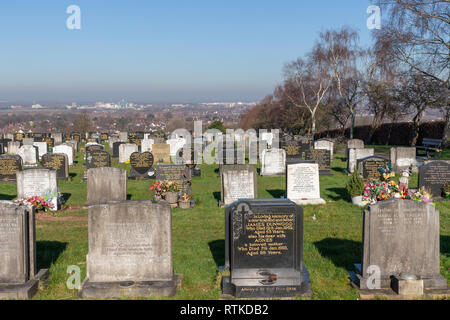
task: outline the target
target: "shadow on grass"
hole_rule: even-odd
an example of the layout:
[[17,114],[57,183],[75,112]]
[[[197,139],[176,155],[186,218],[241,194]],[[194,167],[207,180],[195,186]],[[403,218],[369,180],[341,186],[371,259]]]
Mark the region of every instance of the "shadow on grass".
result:
[[225,240],[216,240],[208,243],[211,252],[214,260],[216,264],[218,267],[226,265],[225,264]]
[[221,192],[213,192],[214,197],[218,202],[221,201]]
[[55,263],[58,258],[66,248],[67,244],[66,242],[48,241],[36,241],[36,249],[37,269],[46,269],[50,268],[53,263]]
[[440,238],[440,252],[447,257],[450,257],[450,236],[441,235]]
[[328,238],[315,242],[314,243],[320,254],[322,256],[331,260],[336,267],[343,268],[346,270],[353,270],[353,263],[361,263],[362,251],[362,243],[351,240],[331,238]]
[[338,195],[328,195],[329,198],[335,201],[342,200],[350,201],[351,200],[348,195],[346,188],[328,188],[325,190],[330,191],[335,193]]
[[0,200],[3,201],[10,201],[14,199],[15,198],[17,197],[14,195],[10,195],[0,194]]
[[346,169],[341,167],[333,167],[332,170],[337,172],[346,173]]
[[75,173],[69,173],[69,177],[73,180],[73,178],[74,178],[78,175]]
[[66,202],[70,199],[71,195],[70,193],[62,193],[63,203],[68,203]]
[[132,195],[131,194],[127,194],[127,200],[131,200]]
[[286,192],[284,191],[286,190],[276,189],[274,190],[266,190],[273,198],[278,199],[282,197],[285,197]]

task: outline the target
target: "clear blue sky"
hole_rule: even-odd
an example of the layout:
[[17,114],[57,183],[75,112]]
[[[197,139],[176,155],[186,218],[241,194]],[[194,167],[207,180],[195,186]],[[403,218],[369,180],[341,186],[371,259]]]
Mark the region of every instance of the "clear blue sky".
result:
[[[125,99],[145,102],[258,101],[273,90],[283,79],[282,71],[284,64],[304,54],[312,47],[320,31],[347,25],[360,30],[361,44],[370,45],[370,32],[366,27],[368,0],[242,0],[238,1],[198,0],[159,1],[145,0],[28,0],[13,0],[0,2],[0,101],[58,101],[63,102]],[[73,3],[81,8],[81,30],[66,29],[67,7]]]

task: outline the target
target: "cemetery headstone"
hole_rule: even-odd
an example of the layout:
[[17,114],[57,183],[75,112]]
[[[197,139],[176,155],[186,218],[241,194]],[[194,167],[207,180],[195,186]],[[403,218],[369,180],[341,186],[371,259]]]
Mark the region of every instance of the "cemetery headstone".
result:
[[66,154],[68,158],[68,162],[69,166],[72,166],[73,164],[73,159],[74,161],[73,154],[74,156],[73,147],[70,145],[66,144],[62,144],[62,145],[55,146],[53,149],[53,153],[59,153],[57,154],[63,153],[61,154]]
[[101,204],[111,201],[123,201],[127,200],[127,171],[123,169],[108,167],[91,168],[87,170],[87,201],[86,206]]
[[425,187],[425,188],[430,190],[433,196],[439,198],[443,196],[443,188],[446,183],[450,183],[450,163],[445,161],[430,161],[419,168],[419,188]]
[[52,168],[27,168],[22,171],[17,172],[17,199],[27,199],[34,196],[39,196],[47,199],[54,206],[50,211],[55,211],[59,210],[60,203],[58,186],[57,181],[57,171]]
[[67,181],[69,176],[68,158],[66,154],[64,154],[46,153],[42,158],[41,162],[43,167],[47,167],[54,168],[57,172],[57,179],[60,180]]
[[317,150],[326,150],[330,151],[330,157],[332,161],[334,158],[334,142],[330,140],[326,139],[319,139],[314,142],[314,149]]
[[327,176],[334,175],[332,174],[330,164],[331,166],[331,155],[329,150],[321,149],[314,149],[306,152],[305,160],[311,160],[318,164],[319,166],[319,172],[320,176]]
[[447,281],[440,273],[440,241],[439,212],[434,206],[421,202],[410,200],[390,199],[392,200],[381,201],[369,206],[368,210],[364,211],[363,226],[363,251],[362,264],[355,265],[357,273],[354,281],[361,290],[373,289],[372,275],[373,271],[370,267],[376,266],[378,270],[379,289],[390,289],[392,284],[392,277],[398,277],[404,274],[414,276],[423,281],[424,288],[429,290],[438,289],[447,289]]
[[46,142],[34,142],[33,145],[34,146],[38,148],[38,155],[39,159],[41,159],[43,155],[47,153],[48,151],[48,147]]
[[87,256],[87,276],[83,284],[80,296],[84,298],[99,298],[153,296],[175,296],[180,277],[174,274],[172,250],[172,218],[170,205],[164,201],[156,203],[149,201],[119,201],[89,207],[89,252]]
[[286,172],[286,151],[282,149],[265,149],[262,154],[262,159],[261,176],[284,176]]
[[118,141],[113,143],[113,146],[112,151],[113,149],[112,157],[115,158],[119,158],[119,149],[120,145],[124,144],[126,143]]
[[86,153],[87,158],[86,159],[86,167],[87,169],[103,167],[110,167],[111,165],[111,161],[109,152],[102,150],[93,150],[88,153]]
[[369,149],[370,148],[359,149],[355,149],[353,148],[348,150],[348,154],[347,169],[348,174],[352,174],[355,169],[358,160],[371,156],[374,156],[374,150],[373,148]]
[[12,142],[8,142],[8,154],[18,154],[21,146],[20,142],[16,141],[10,141]]
[[220,205],[226,206],[240,199],[252,199],[257,198],[257,173],[256,168],[252,165],[223,165],[220,173],[221,175],[221,201]]
[[400,173],[404,170],[409,168],[411,165],[413,168],[413,172],[417,172],[416,149],[415,147],[396,147],[390,149],[390,161],[393,169],[395,173]]
[[22,158],[18,155],[1,155],[0,158],[0,182],[5,182],[7,183],[12,182],[16,182],[16,173],[22,170],[23,162]]
[[314,205],[323,204],[327,203],[320,196],[319,166],[318,163],[305,162],[301,163],[291,163],[287,164],[286,175],[286,182],[287,198],[300,205],[305,205],[309,204]]
[[171,163],[170,152],[170,145],[169,145],[165,143],[156,143],[152,145],[152,155],[153,153],[155,163],[169,164]]
[[222,288],[224,294],[232,295],[238,298],[275,298],[312,295],[308,272],[303,263],[303,208],[286,199],[256,199],[254,200],[241,200],[233,203],[226,207],[225,212],[225,267],[230,270],[230,277],[222,277]]
[[157,164],[156,166],[155,179],[161,181],[167,180],[170,181],[176,181],[180,187],[180,194],[191,194],[191,174],[189,169],[186,165],[166,164]]
[[132,153],[140,151],[138,150],[138,146],[134,144],[121,144],[119,147],[119,163],[124,163],[130,160],[130,157]]
[[131,154],[130,159],[131,169],[130,174],[128,178],[136,180],[147,179],[154,175],[153,167],[154,159],[152,153],[148,152],[141,153],[137,152]]
[[33,166],[37,165],[38,161],[38,149],[32,145],[22,145],[24,146],[20,147],[18,155],[22,157],[24,167],[25,166]]
[[357,163],[358,171],[365,182],[370,182],[374,180],[379,181],[383,179],[383,173],[378,169],[382,168],[386,168],[389,161],[383,158],[374,156],[370,156],[358,160]]
[[36,241],[35,212],[33,207],[15,203],[8,201],[0,201],[0,299],[30,299],[37,293],[41,281],[41,286],[47,282],[49,274],[48,269],[37,270],[36,247]]

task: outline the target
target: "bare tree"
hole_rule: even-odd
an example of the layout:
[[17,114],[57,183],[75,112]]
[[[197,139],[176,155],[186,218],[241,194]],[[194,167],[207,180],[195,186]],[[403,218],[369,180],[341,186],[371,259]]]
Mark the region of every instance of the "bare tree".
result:
[[[390,54],[406,71],[411,69],[415,72],[441,83],[443,87],[449,90],[450,68],[450,0],[379,0],[380,5],[385,13],[386,21],[383,21],[383,28],[375,32],[376,40],[376,49]],[[450,146],[450,115],[446,119],[445,133],[443,138],[445,146]]]

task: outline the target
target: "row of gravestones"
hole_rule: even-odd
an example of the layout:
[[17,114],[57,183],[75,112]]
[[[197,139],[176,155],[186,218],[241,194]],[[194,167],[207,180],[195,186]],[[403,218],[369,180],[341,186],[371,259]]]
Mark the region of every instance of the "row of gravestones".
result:
[[[87,259],[87,275],[80,292],[81,298],[105,298],[129,296],[175,296],[182,276],[174,274],[172,247],[172,224],[171,207],[167,202],[133,201],[104,199],[102,203],[89,205],[89,242]],[[230,270],[230,275],[222,277],[222,293],[240,298],[273,298],[312,295],[308,271],[303,260],[303,208],[288,199],[246,199],[234,202],[225,208],[225,268]],[[439,212],[431,205],[408,200],[395,199],[371,205],[364,215],[363,238],[363,254],[361,263],[356,265],[357,272],[352,276],[353,283],[363,292],[375,292],[393,288],[399,294],[410,294],[412,285],[416,294],[449,293],[446,280],[440,273]],[[37,291],[40,283],[48,278],[48,270],[36,271],[36,262],[34,208],[9,202],[0,202],[0,261],[0,298],[30,299]],[[110,182],[122,187],[126,182],[126,175],[122,174],[121,180]],[[374,288],[372,271],[375,267],[378,271],[377,283]],[[93,169],[103,171],[107,168]]]

